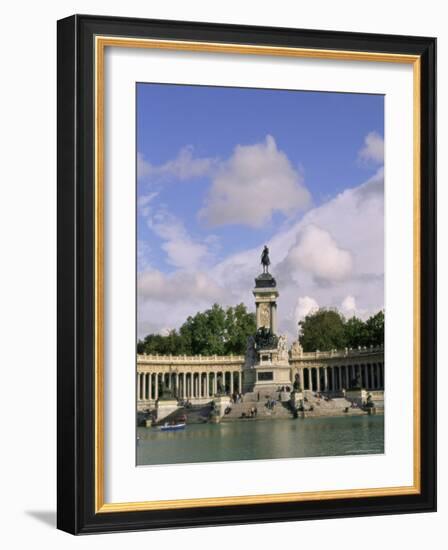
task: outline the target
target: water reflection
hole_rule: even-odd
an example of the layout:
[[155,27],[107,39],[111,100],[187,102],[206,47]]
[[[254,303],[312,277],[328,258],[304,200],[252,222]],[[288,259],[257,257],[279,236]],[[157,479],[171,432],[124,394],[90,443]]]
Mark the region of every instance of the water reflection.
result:
[[153,428],[138,428],[137,463],[141,465],[150,464],[164,464],[281,458],[331,456],[369,454],[379,454],[384,452],[384,416],[363,416],[358,417],[314,418],[291,420],[242,421],[233,423],[190,425],[183,431],[175,432],[161,432]]

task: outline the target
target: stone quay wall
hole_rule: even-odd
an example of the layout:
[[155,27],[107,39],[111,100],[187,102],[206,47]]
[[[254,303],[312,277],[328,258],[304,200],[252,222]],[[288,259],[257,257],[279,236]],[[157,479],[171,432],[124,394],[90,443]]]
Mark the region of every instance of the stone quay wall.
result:
[[[200,403],[211,401],[218,391],[218,383],[225,388],[227,393],[242,392],[244,380],[245,356],[211,356],[137,355],[137,406],[140,411],[154,404],[158,398],[159,387],[162,382],[175,393],[178,399]],[[384,347],[337,350],[326,352],[302,352],[300,346],[293,346],[289,354],[289,363],[291,370],[291,378],[293,382],[298,374],[302,389],[323,392],[338,393],[350,387],[351,382],[356,379],[360,381],[363,388],[379,391],[384,390]]]

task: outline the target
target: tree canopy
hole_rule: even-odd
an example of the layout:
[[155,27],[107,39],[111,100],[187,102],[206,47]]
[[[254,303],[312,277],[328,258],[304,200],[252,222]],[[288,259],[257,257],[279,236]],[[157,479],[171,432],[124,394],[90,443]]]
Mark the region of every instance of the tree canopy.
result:
[[384,344],[384,312],[380,311],[365,321],[354,316],[348,319],[335,309],[328,309],[322,308],[307,315],[304,320],[299,322],[299,341],[305,352],[320,350],[321,351],[328,351],[332,349],[355,348],[362,347],[379,346]]
[[137,352],[149,354],[198,355],[214,355],[245,354],[247,338],[256,332],[255,314],[248,312],[245,305],[241,304],[225,309],[216,304],[206,311],[197,313],[193,316],[188,317],[179,329],[170,331],[167,335],[149,334],[143,340],[139,340],[137,346]]

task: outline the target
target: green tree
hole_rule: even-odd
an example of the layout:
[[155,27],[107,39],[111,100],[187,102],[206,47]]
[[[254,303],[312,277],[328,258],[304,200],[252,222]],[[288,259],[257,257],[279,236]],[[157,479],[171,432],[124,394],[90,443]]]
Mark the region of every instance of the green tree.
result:
[[256,328],[255,317],[254,313],[248,313],[244,304],[240,304],[234,307],[230,307],[225,310],[215,303],[211,308],[203,312],[199,312],[192,316],[188,317],[178,331],[173,330],[167,335],[149,334],[143,340],[139,340],[137,344],[137,352],[151,354],[169,354],[178,355],[182,354],[193,355],[200,354],[205,355],[244,354],[248,336],[255,333]]
[[372,316],[365,322],[366,334],[366,347],[371,345],[376,346],[384,345],[384,311],[379,311],[378,313]]
[[305,352],[320,350],[321,351],[328,351],[332,349],[341,349],[345,347],[346,340],[345,337],[345,319],[337,310],[322,308],[306,316],[304,320],[299,322],[300,331],[299,340]]
[[360,319],[354,316],[345,322],[344,330],[345,334],[345,347],[352,348],[357,348],[366,345],[367,337],[367,333],[365,323]]
[[234,307],[229,307],[226,312],[226,327],[225,350],[225,354],[244,354],[247,346],[247,338],[256,332],[256,325],[255,314],[247,312],[246,306],[242,303]]

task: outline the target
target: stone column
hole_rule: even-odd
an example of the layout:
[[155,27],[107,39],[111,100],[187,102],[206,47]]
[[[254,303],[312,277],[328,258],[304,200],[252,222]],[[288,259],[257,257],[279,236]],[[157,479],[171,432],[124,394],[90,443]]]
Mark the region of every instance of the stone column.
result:
[[234,374],[232,370],[230,373],[230,394],[233,394],[234,392]]
[[158,398],[158,391],[159,373],[155,373],[154,390],[154,399],[157,400]]
[[320,391],[320,369],[318,366],[316,369],[316,389],[319,393]]
[[328,376],[327,367],[324,367],[324,391],[328,391]]
[[144,402],[146,400],[147,386],[147,376],[145,372],[143,375],[143,394],[142,396]]
[[277,306],[274,302],[271,306],[271,330],[275,335],[277,332]]
[[137,375],[137,401],[140,400],[141,383],[140,378],[141,376],[138,372]]
[[242,393],[242,374],[240,370],[238,373],[238,392],[241,393]]

